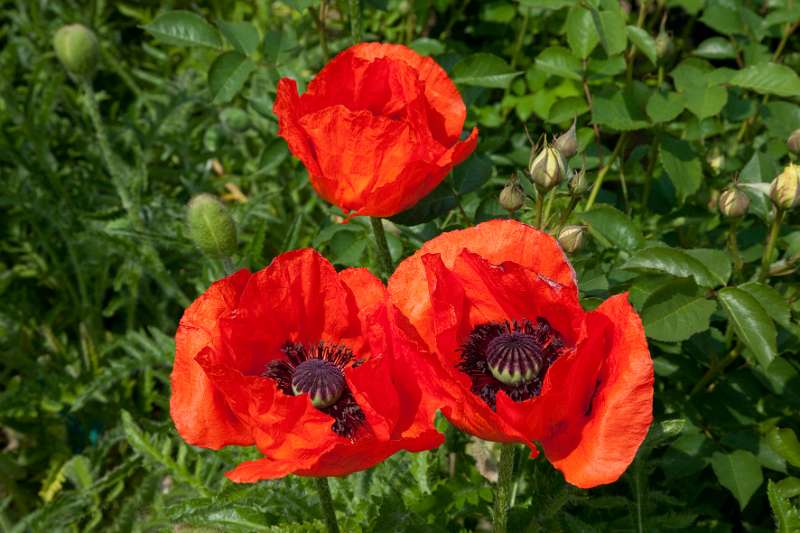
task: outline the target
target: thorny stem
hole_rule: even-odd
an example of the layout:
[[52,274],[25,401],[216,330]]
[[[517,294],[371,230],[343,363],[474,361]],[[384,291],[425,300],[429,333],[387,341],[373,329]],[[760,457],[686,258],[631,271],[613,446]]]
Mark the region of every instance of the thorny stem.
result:
[[543,192],[537,188],[535,202],[535,208],[536,212],[535,225],[536,228],[541,230],[543,211]]
[[507,529],[508,512],[510,507],[510,500],[511,488],[513,480],[513,473],[515,450],[515,444],[502,444],[499,465],[498,479],[495,491],[495,497],[493,519],[493,533],[506,533]]
[[327,528],[328,533],[339,533],[338,525],[334,508],[327,477],[315,477],[315,482]]
[[737,359],[741,348],[739,344],[737,343],[736,347],[727,355],[722,359],[717,361],[711,365],[698,383],[694,386],[689,395],[691,397],[695,395],[705,388],[731,364]]
[[552,207],[553,202],[555,195],[555,188],[548,193],[547,200],[542,217],[543,225],[538,228],[544,231],[550,220],[550,214]]
[[393,265],[382,221],[382,219],[378,217],[370,217],[377,247],[378,258],[381,274],[387,277],[391,274]]
[[763,281],[769,276],[769,267],[783,218],[784,210],[776,206],[775,211],[775,215],[770,230],[762,258],[761,266],[761,270],[759,274],[759,280]]
[[[584,94],[586,98],[588,105],[590,115],[593,111],[593,103],[591,93],[588,84],[588,80],[586,76],[587,62],[586,58],[582,62],[583,71],[582,78],[582,83]],[[594,122],[593,127],[596,142],[600,142],[600,133],[599,126]]]
[[555,230],[556,234],[561,230],[569,218],[569,217],[577,205],[579,201],[580,197],[577,195],[572,195],[569,203],[566,209],[562,213],[561,217]]
[[728,238],[728,245],[729,251],[733,260],[734,272],[735,272],[734,277],[738,279],[741,274],[743,263],[738,247],[737,236],[738,219],[732,219],[729,227]]
[[587,211],[592,207],[598,194],[605,176],[612,166],[623,149],[626,139],[626,133],[621,134],[613,151],[605,165],[601,168],[595,181],[592,190],[585,206],[584,210]]

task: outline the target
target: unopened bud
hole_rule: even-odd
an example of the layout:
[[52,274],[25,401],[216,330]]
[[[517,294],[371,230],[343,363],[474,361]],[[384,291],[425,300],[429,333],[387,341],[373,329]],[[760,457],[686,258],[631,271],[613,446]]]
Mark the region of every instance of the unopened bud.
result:
[[580,169],[580,170],[573,172],[572,176],[569,181],[568,186],[571,192],[575,196],[580,196],[589,189],[589,181],[586,175],[585,167]]
[[717,152],[712,152],[707,156],[706,161],[711,169],[717,174],[719,174],[725,163],[725,156]]
[[209,194],[201,194],[194,197],[188,204],[187,214],[188,226],[190,235],[195,244],[208,256],[214,258],[222,258],[229,257],[235,253],[237,246],[236,226],[232,218],[222,203],[215,197]]
[[558,137],[554,143],[554,147],[559,151],[564,158],[568,159],[572,157],[577,153],[578,147],[576,132],[576,121],[573,121],[572,125],[568,130]]
[[668,32],[660,31],[655,40],[656,55],[659,59],[663,59],[669,56],[673,53],[674,49],[674,45],[671,37]]
[[800,202],[800,166],[795,165],[790,163],[772,182],[770,190],[770,196],[775,205],[783,209],[791,209],[797,206]]
[[53,38],[53,44],[57,57],[68,72],[76,77],[88,79],[92,78],[97,66],[99,54],[99,46],[95,35],[91,30],[80,24],[66,25],[57,30]]
[[562,155],[553,145],[547,145],[532,162],[529,171],[534,182],[542,192],[547,192],[557,185],[564,179],[566,171],[566,164]]
[[558,233],[558,241],[564,251],[571,254],[579,250],[582,245],[585,231],[585,227],[580,225],[567,225]]
[[744,216],[747,212],[750,204],[750,200],[746,193],[734,186],[728,188],[719,196],[718,205],[720,213],[729,218],[736,218]]
[[798,130],[793,131],[789,137],[787,141],[787,146],[790,151],[794,153],[800,153],[800,129],[796,129]]
[[499,195],[499,202],[502,207],[510,212],[515,212],[523,206],[525,199],[525,194],[515,174],[511,177]]

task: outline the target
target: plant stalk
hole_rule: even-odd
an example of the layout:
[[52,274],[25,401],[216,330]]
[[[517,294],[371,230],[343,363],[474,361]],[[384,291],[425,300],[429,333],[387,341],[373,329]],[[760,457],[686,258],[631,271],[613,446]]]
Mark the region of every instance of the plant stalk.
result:
[[776,206],[775,209],[775,216],[772,223],[763,255],[761,265],[761,270],[759,276],[759,280],[762,281],[766,280],[769,275],[769,268],[772,256],[777,240],[784,214],[784,210]]
[[536,192],[535,205],[536,214],[535,223],[535,227],[541,230],[543,213],[543,195],[542,191],[537,188]]
[[361,4],[360,0],[349,0],[350,19],[351,29],[351,34],[354,44],[360,43],[363,39],[363,30],[362,17]]
[[609,158],[608,162],[601,168],[595,181],[589,197],[585,206],[584,211],[588,211],[593,205],[601,187],[605,176],[620,154],[624,146],[626,139],[626,134],[624,133],[620,135],[620,136],[612,153]]
[[339,529],[337,520],[330,491],[329,483],[327,477],[315,477],[315,482],[327,528],[328,533],[339,533]]
[[378,259],[381,273],[384,277],[388,277],[392,272],[393,266],[391,256],[382,221],[382,219],[378,217],[370,217],[377,248]]
[[499,465],[499,469],[497,485],[495,492],[495,497],[493,517],[493,533],[507,533],[507,528],[508,513],[510,506],[510,500],[513,478],[513,473],[515,450],[515,444],[502,444]]

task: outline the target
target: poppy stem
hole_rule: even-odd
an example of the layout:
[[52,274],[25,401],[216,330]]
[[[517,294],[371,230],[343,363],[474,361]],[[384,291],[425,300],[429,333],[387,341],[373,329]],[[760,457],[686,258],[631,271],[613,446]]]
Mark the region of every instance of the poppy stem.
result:
[[393,266],[391,256],[382,221],[382,219],[378,217],[370,217],[377,247],[379,266],[382,274],[387,277],[392,273]]
[[513,474],[515,451],[515,444],[502,444],[501,451],[497,485],[495,491],[495,499],[493,517],[493,533],[506,533],[507,529],[508,512],[510,507],[510,498],[513,480]]
[[351,29],[351,34],[354,44],[359,44],[363,39],[362,16],[360,0],[349,0],[350,19]]
[[328,533],[339,533],[339,529],[334,508],[327,477],[315,477],[315,482],[327,528]]

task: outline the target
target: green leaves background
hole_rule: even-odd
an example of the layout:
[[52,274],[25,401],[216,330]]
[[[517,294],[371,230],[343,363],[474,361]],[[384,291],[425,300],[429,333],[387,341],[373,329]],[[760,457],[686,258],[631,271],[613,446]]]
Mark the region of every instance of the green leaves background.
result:
[[[283,251],[314,245],[339,266],[376,266],[366,220],[338,224],[339,213],[316,197],[301,166],[290,157],[271,110],[277,79],[287,75],[304,85],[331,55],[350,45],[347,1],[320,1],[250,2],[35,2],[7,0],[0,15],[0,358],[0,522],[4,530],[133,531],[172,529],[243,531],[323,531],[311,483],[300,478],[236,487],[221,475],[234,464],[253,457],[252,450],[205,451],[188,447],[176,435],[167,415],[173,332],[185,303],[223,274],[223,265],[205,260],[190,244],[183,224],[185,202],[203,191],[222,196],[240,227],[239,265],[257,270]],[[577,117],[580,152],[569,164],[602,181],[590,208],[584,198],[569,221],[587,225],[589,245],[572,257],[586,308],[625,290],[642,317],[656,367],[656,422],[628,472],[618,483],[584,492],[568,486],[544,459],[518,456],[512,531],[796,530],[800,521],[800,446],[797,439],[800,396],[797,262],[800,252],[797,212],[787,213],[773,258],[785,276],[761,276],[759,267],[772,210],[764,190],[789,159],[784,141],[800,125],[798,5],[792,1],[686,0],[629,3],[630,12],[615,0],[535,0],[475,2],[372,0],[362,2],[367,39],[401,42],[435,58],[458,84],[469,110],[467,125],[480,127],[479,149],[429,196],[386,226],[392,256],[397,261],[440,232],[504,215],[496,198],[510,172],[524,172],[531,148],[523,126],[535,137],[563,132]],[[351,531],[472,531],[490,520],[491,488],[471,454],[474,443],[440,420],[448,444],[430,453],[398,455],[373,470],[332,482],[343,530]],[[97,31],[103,58],[95,82],[101,114],[138,210],[130,217],[107,171],[78,87],[62,72],[51,51],[51,35],[60,25],[79,21]],[[751,200],[750,214],[734,224],[718,215],[713,198],[736,174]],[[550,213],[559,213],[570,200],[563,188],[551,196]],[[318,19],[326,25],[325,44],[320,38]],[[531,223],[530,208],[517,216]]]

